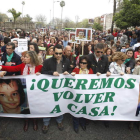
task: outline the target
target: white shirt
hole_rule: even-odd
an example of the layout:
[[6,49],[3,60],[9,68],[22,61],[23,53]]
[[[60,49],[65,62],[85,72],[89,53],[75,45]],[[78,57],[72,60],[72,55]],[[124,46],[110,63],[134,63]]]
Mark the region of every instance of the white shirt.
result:
[[140,46],[140,43],[138,43],[133,46],[133,50],[135,50],[135,48]]
[[18,47],[15,48],[15,53],[21,57],[22,56],[20,51],[19,53],[18,51]]
[[112,74],[120,74],[121,72],[125,73],[125,64],[121,64],[121,66],[119,66],[116,62],[112,62],[109,66],[109,69]]

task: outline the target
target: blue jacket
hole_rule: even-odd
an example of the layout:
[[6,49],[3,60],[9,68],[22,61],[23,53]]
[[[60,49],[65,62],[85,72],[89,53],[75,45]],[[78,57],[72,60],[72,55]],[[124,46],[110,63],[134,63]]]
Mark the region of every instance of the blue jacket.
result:
[[135,39],[132,38],[130,43],[130,47],[134,46],[137,42],[137,38]]

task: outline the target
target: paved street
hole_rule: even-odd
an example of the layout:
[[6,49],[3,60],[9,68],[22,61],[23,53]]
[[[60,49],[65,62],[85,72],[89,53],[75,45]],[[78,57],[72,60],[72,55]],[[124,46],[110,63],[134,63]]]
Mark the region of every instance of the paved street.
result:
[[26,132],[23,131],[23,119],[7,118],[0,118],[0,140],[139,140],[140,138],[140,133],[137,129],[137,122],[135,125],[133,130],[131,132],[128,128],[128,122],[110,122],[110,124],[109,128],[105,128],[103,122],[97,121],[90,121],[90,123],[91,124],[87,125],[87,130],[85,131],[83,131],[80,127],[79,134],[77,134],[73,131],[72,120],[72,116],[68,114],[65,114],[63,123],[65,128],[64,131],[59,131],[56,124],[55,119],[52,119],[51,122],[50,128],[47,134],[43,134],[41,129],[42,127],[42,119],[39,119],[39,128],[37,132],[35,132],[32,128],[32,122],[30,123],[29,130]]

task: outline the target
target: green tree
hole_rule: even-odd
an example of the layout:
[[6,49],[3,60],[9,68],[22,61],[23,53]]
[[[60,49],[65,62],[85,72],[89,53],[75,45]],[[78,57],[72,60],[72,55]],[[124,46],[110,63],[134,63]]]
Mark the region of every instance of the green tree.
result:
[[98,23],[94,23],[93,27],[95,30],[99,30],[102,31],[103,30],[103,26],[102,26]]
[[139,19],[140,15],[140,0],[124,0],[123,3],[122,10],[120,10],[120,12],[115,14],[113,18],[113,19],[115,22],[116,26],[120,28],[121,29],[125,29],[132,26],[134,27],[136,26],[140,26],[140,17]]
[[4,21],[8,20],[8,16],[6,14],[2,13],[0,13],[0,22],[4,22]]
[[15,23],[17,18],[21,16],[19,15],[23,14],[21,12],[17,12],[14,8],[10,9],[9,8],[8,12],[11,13],[14,19],[14,23]]
[[27,14],[23,17],[24,18],[20,17],[15,21],[21,23],[25,22],[28,23],[32,22],[32,17],[28,14]]
[[84,28],[88,28],[92,25],[88,24],[88,19],[84,19],[80,22],[80,26],[82,26]]

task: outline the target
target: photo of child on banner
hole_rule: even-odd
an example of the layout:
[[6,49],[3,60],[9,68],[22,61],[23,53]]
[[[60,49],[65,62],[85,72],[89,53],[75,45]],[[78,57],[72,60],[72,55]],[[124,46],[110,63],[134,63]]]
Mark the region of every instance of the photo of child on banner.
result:
[[0,79],[0,113],[4,113],[17,114],[30,114],[30,111],[28,107],[27,108],[28,101],[27,101],[26,84],[26,79]]
[[88,22],[88,24],[93,24],[94,23],[94,19],[89,19]]
[[139,85],[139,95],[138,104],[136,112],[136,116],[140,116],[140,82]]
[[74,32],[70,32],[69,35],[69,42],[71,43],[75,43],[76,42],[75,37],[75,33]]

